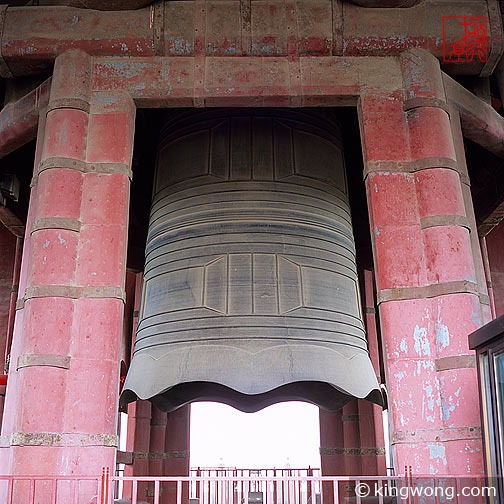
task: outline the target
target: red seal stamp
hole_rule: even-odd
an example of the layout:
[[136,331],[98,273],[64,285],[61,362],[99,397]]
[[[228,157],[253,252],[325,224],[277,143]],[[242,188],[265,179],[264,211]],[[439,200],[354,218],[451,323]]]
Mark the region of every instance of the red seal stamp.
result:
[[[443,61],[455,63],[458,62],[472,62],[476,57],[482,62],[486,62],[488,58],[487,27],[487,18],[483,16],[443,16]],[[457,35],[453,38],[456,42],[447,41],[447,33]]]

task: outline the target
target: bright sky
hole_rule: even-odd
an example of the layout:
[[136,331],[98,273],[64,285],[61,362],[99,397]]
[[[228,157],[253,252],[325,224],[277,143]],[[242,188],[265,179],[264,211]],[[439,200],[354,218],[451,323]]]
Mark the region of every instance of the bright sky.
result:
[[205,402],[191,404],[191,430],[190,463],[191,467],[216,467],[220,466],[244,468],[282,468],[288,465],[293,468],[320,468],[319,443],[319,427],[318,408],[310,404],[298,402],[291,402],[276,404],[253,414],[240,412],[229,406],[216,403]]

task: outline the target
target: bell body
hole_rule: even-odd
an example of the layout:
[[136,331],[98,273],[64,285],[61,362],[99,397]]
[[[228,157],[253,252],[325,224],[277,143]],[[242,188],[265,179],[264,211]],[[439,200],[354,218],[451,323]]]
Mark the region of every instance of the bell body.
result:
[[357,280],[354,245],[342,148],[337,125],[325,121],[320,117],[292,111],[259,111],[218,110],[180,115],[166,124],[159,147],[147,243],[142,305],[131,367],[123,391],[122,402],[150,398],[158,408],[169,411],[189,402],[202,400],[219,401],[250,413],[282,400],[306,400],[327,409],[338,409],[355,396],[381,402],[378,384],[368,355]]

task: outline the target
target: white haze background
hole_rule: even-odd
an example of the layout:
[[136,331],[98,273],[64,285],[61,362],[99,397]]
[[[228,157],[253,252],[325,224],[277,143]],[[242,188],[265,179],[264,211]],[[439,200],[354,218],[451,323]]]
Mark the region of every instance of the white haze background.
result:
[[296,468],[320,468],[319,445],[319,429],[318,408],[310,404],[298,402],[278,403],[256,413],[243,413],[223,404],[205,402],[191,404],[191,467],[216,467],[220,466],[244,468],[280,468],[289,467]]

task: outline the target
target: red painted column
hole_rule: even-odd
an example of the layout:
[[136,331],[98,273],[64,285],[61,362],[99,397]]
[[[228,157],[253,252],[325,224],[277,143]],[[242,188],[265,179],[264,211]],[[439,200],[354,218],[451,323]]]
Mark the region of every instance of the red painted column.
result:
[[[148,459],[150,439],[151,411],[151,402],[139,400],[128,405],[128,416],[127,451],[133,452],[133,465],[125,465],[124,476],[143,476],[150,475],[149,468],[149,459]],[[138,483],[138,496],[144,497],[147,496],[147,483]],[[132,488],[130,482],[124,482],[124,496],[131,498]]]
[[469,234],[470,238],[472,254],[475,268],[475,276],[480,303],[483,324],[490,322],[493,318],[489,287],[486,276],[483,247],[478,232],[471,192],[470,182],[465,153],[465,146],[461,126],[461,114],[455,105],[451,104],[448,109],[458,171],[460,175],[461,187],[465,210],[470,230]]
[[163,457],[165,449],[165,442],[167,419],[167,413],[160,410],[154,406],[152,407],[150,430],[150,449],[149,474],[155,476],[159,476],[163,475]]
[[[375,416],[375,405],[363,400],[358,400],[359,430],[359,435],[360,443],[359,447],[360,463],[360,474],[365,475],[385,475],[386,470],[384,461],[385,451],[383,445],[383,434],[381,440],[377,439],[376,435],[383,423],[377,424],[378,417]],[[383,461],[379,469],[378,460]],[[381,441],[381,445],[379,448],[378,444]]]
[[393,445],[397,472],[403,472],[405,463],[411,465],[415,474],[481,474],[483,469],[477,383],[474,354],[468,349],[467,335],[482,324],[482,315],[462,185],[465,181],[457,160],[438,61],[422,49],[402,54],[404,93],[363,94],[360,98],[359,109],[365,168],[365,177],[373,245],[382,334],[384,341]]
[[[365,401],[359,401],[361,447],[364,448],[362,467],[364,475],[387,475],[387,467],[383,421],[382,408],[378,406]],[[369,270],[364,270],[364,294],[366,333],[371,361],[379,384],[384,384],[381,374],[380,363],[380,357],[381,349],[378,334],[376,314],[375,285],[374,272]]]
[[[167,413],[160,410],[153,405],[151,411],[150,433],[149,454],[148,452],[149,466],[149,470],[148,474],[151,476],[163,476],[163,461],[164,455],[167,418]],[[154,485],[149,482],[146,497],[150,497],[147,501],[153,502],[152,496],[154,495]],[[165,487],[161,486],[160,491],[162,496]]]
[[487,249],[492,289],[494,296],[496,318],[504,314],[504,221],[501,221],[485,238]]
[[[143,476],[150,475],[149,468],[149,453],[150,445],[152,405],[149,401],[138,400],[128,404],[128,420],[126,450],[133,453],[133,465],[125,465],[124,476]],[[135,295],[133,311],[132,344],[132,353],[133,351],[135,336],[138,322],[141,298],[142,282],[142,273],[137,273],[135,280]],[[147,496],[147,483],[138,483],[138,496],[143,497]],[[130,482],[124,482],[124,493],[125,497],[131,498],[132,487]]]
[[[350,475],[386,475],[385,451],[381,413],[381,408],[366,401],[360,400],[354,400],[339,411],[330,412],[319,409],[320,435],[320,447],[322,475],[327,476]],[[379,358],[379,349],[374,306],[373,271],[364,271],[364,292],[367,336],[370,355],[379,383],[381,383]],[[350,484],[340,485],[340,499],[354,495]],[[333,501],[332,486],[328,484],[323,484],[324,500]]]
[[0,375],[4,373],[6,350],[8,338],[7,339],[9,324],[10,306],[15,258],[16,244],[17,239],[11,232],[0,223]]
[[[17,239],[11,232],[0,223],[0,376],[7,372],[6,360],[8,354],[7,349],[9,345],[9,334],[11,314],[11,299],[14,293],[12,291]],[[0,426],[2,421],[6,385],[0,384]]]
[[5,369],[7,372],[8,364],[10,360],[10,354],[14,329],[16,310],[16,305],[18,297],[19,287],[20,271],[23,247],[23,238],[18,236],[16,237],[15,254],[12,275],[12,283],[10,297],[10,301],[8,318],[6,342],[4,356],[5,354]]
[[[131,161],[133,144],[135,108],[128,95],[105,92],[92,97],[90,84],[91,60],[84,52],[69,51],[56,59],[41,155],[35,179],[36,191],[32,194],[31,209],[30,244],[24,248],[23,263],[26,273],[24,295],[17,314],[23,312],[15,331],[12,355],[13,384],[8,388],[2,439],[8,438],[10,453],[7,472],[11,474],[97,475],[102,466],[113,467],[117,442],[118,383],[119,373],[118,355],[123,316],[125,261]],[[97,489],[85,483],[78,489],[82,501],[92,501]],[[19,484],[15,499],[23,499],[26,488]],[[60,499],[68,498],[63,489]]]
[[[189,476],[190,466],[190,405],[186,405],[168,414],[167,418],[165,442],[165,455],[163,467],[163,474],[166,476]],[[177,502],[176,484],[167,484],[164,489],[161,504],[172,504]],[[182,491],[182,503],[188,502],[189,498],[189,488],[188,484],[183,484]]]
[[17,238],[5,227],[0,222],[0,375],[4,374],[5,359],[7,356],[7,352],[10,312],[14,271]]
[[[28,258],[30,254],[31,236],[30,230],[34,220],[35,209],[37,197],[37,184],[32,184],[30,200],[25,228],[25,236],[23,244],[22,255],[26,259],[21,261],[19,277],[18,295],[25,292],[27,280],[28,262]],[[4,415],[2,419],[2,427],[0,439],[0,472],[7,475],[9,471],[11,450],[10,449],[10,432],[12,432],[12,427],[13,415],[8,416]],[[25,303],[20,299],[16,306],[16,312],[14,320],[13,337],[11,344],[10,362],[16,362],[19,349],[23,339],[21,335],[23,330],[24,311],[22,308]],[[42,152],[44,140],[46,117],[46,109],[43,109],[40,114],[37,131],[37,135],[35,155],[33,173],[35,181]],[[5,399],[5,407],[8,409],[15,407],[15,402],[19,400],[16,391],[16,375],[14,367],[10,367],[11,373],[6,392]]]
[[[320,445],[321,467],[322,476],[337,476],[346,475],[344,448],[345,443],[344,439],[343,422],[342,418],[343,410],[333,411],[327,411],[319,408],[320,440]],[[324,504],[332,504],[334,500],[333,495],[333,487],[331,483],[323,483],[322,488]]]
[[487,245],[486,236],[480,237],[481,249],[485,275],[485,279],[487,284],[489,299],[490,303],[491,319],[495,319],[497,315],[496,316],[495,298],[494,291],[492,283],[492,278]]
[[355,399],[344,406],[342,414],[345,460],[345,475],[361,475],[360,444],[360,434],[359,423],[360,425],[359,415],[358,400]]

